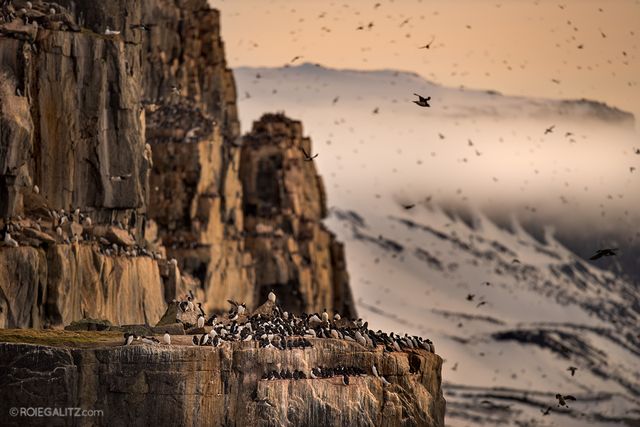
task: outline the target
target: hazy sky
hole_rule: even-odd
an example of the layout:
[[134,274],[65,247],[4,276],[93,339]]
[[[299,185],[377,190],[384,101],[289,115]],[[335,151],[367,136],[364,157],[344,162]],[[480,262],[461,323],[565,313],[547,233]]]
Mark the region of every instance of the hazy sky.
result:
[[[559,98],[588,98],[603,101],[640,116],[640,66],[638,45],[640,36],[640,0],[568,0],[560,1],[508,0],[449,0],[445,1],[415,0],[211,0],[211,4],[222,12],[222,34],[227,46],[227,58],[230,66],[281,66],[300,56],[295,62],[316,62],[333,68],[394,69],[413,71],[432,81],[449,86],[497,90],[506,94]],[[417,49],[434,39],[430,49]]]

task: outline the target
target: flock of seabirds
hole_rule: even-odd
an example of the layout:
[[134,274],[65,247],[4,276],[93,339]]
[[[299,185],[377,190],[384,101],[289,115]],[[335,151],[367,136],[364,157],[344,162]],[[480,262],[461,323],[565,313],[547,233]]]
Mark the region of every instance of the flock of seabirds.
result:
[[[216,314],[207,317],[200,303],[194,304],[192,296],[188,295],[182,300],[173,300],[180,313],[197,312],[197,329],[202,331],[205,326],[212,327],[208,333],[193,335],[192,342],[194,346],[217,348],[228,342],[257,342],[258,348],[288,350],[312,348],[313,344],[309,339],[324,338],[350,341],[371,349],[382,346],[384,352],[398,352],[414,350],[424,350],[435,354],[435,348],[431,340],[417,336],[401,335],[371,330],[363,319],[351,320],[343,319],[337,312],[331,319],[327,312],[308,314],[302,313],[299,317],[282,309],[276,302],[276,295],[271,291],[268,296],[268,301],[249,315],[246,304],[228,300],[232,307],[228,313],[219,320]],[[334,368],[314,367],[307,373],[297,370],[282,369],[278,363],[277,369],[266,372],[262,375],[262,380],[299,379],[341,377],[343,385],[349,385],[349,377],[369,374],[359,367],[349,367],[339,366]],[[125,332],[123,345],[128,346],[137,341],[150,345],[158,345],[162,342],[155,337],[141,336]],[[378,373],[376,366],[371,365],[371,374],[380,379],[385,386],[390,384],[388,380]],[[171,335],[166,330],[161,340],[164,345],[171,345]]]

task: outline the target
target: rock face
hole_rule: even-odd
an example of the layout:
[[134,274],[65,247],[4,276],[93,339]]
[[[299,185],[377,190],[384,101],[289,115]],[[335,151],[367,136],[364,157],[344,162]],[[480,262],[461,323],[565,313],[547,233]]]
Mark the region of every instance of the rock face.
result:
[[[0,312],[0,321],[11,327],[59,326],[83,317],[107,318],[113,322],[154,322],[163,304],[191,289],[209,312],[227,309],[226,299],[233,298],[253,307],[272,289],[281,292],[284,309],[314,311],[327,310],[355,316],[342,247],[321,223],[326,213],[323,187],[312,162],[305,162],[297,145],[311,143],[302,137],[301,124],[279,116],[266,116],[241,146],[234,79],[226,64],[217,11],[210,9],[206,0],[116,0],[108,2],[89,0],[60,0],[56,3],[16,1],[14,7],[26,9],[0,25],[0,211],[2,232],[17,235],[19,247],[0,247],[0,304],[13,311]],[[176,264],[156,261],[164,256],[176,259]],[[21,259],[25,252],[35,262],[27,265]],[[24,216],[30,221],[27,228],[18,226]],[[279,181],[264,183],[265,175]],[[16,307],[32,307],[29,312]]]
[[149,257],[116,257],[106,256],[93,246],[74,244],[61,244],[40,248],[29,247],[9,248],[0,248],[0,273],[2,294],[0,300],[0,328],[36,328],[67,325],[74,320],[91,317],[111,320],[115,324],[147,323],[155,324],[165,311],[163,288],[158,263]]
[[[0,410],[7,414],[10,407],[77,407],[103,410],[105,416],[65,420],[82,425],[141,425],[152,419],[160,425],[192,425],[215,426],[318,426],[322,425],[377,426],[444,426],[444,402],[440,385],[442,360],[437,355],[423,351],[383,353],[381,347],[374,351],[367,350],[355,343],[328,339],[312,339],[313,348],[288,350],[258,349],[254,343],[237,342],[217,348],[188,346],[189,336],[171,337],[183,345],[159,346],[137,345],[82,348],[0,343],[1,385],[4,397],[0,402]],[[312,367],[357,367],[367,371],[367,375],[350,377],[350,385],[343,385],[341,377],[289,380],[261,380],[262,374],[277,368],[279,364],[308,373]],[[372,364],[392,384],[383,387],[382,380],[370,374]],[[5,425],[23,425],[25,419],[7,417]],[[52,419],[30,418],[29,423],[44,425]]]
[[284,300],[283,304],[295,311],[318,312],[332,306],[334,311],[351,316],[356,315],[348,283],[342,246],[321,222],[327,213],[326,201],[323,183],[317,172],[313,161],[305,156],[312,152],[310,139],[303,137],[302,123],[278,114],[267,114],[254,124],[252,132],[244,138],[240,168],[244,194],[246,244],[254,259],[256,278],[256,291],[263,301],[272,289]]

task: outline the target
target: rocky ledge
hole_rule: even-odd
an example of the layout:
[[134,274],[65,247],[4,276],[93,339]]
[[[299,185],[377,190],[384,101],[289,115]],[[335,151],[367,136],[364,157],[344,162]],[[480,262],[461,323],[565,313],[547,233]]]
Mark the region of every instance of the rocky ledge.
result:
[[[310,339],[312,348],[286,350],[259,348],[256,342],[227,342],[217,348],[192,346],[190,335],[173,336],[171,345],[151,345],[135,342],[129,346],[123,346],[120,334],[112,332],[86,332],[2,330],[0,334],[0,387],[5,397],[0,401],[0,413],[7,414],[11,407],[74,407],[104,411],[103,416],[83,418],[29,418],[28,423],[35,425],[141,425],[150,422],[176,425],[245,426],[312,426],[316,425],[361,426],[444,426],[445,403],[440,385],[442,358],[423,349],[387,352],[380,346],[370,350],[354,342],[330,339]],[[310,379],[311,369],[319,367],[325,370],[347,368],[364,374],[349,376],[349,384],[345,385],[342,376]],[[266,374],[281,367],[305,373],[304,379],[264,379]],[[24,425],[26,418],[4,418],[6,425]],[[371,371],[376,365],[378,376]]]

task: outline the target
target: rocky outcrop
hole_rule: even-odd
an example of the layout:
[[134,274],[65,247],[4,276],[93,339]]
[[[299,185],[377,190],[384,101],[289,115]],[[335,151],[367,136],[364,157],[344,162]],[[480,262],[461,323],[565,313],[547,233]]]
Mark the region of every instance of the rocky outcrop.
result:
[[326,200],[323,183],[312,160],[308,157],[312,152],[310,139],[304,137],[301,123],[279,114],[267,114],[254,124],[252,132],[244,137],[240,167],[240,174],[243,181],[246,241],[247,248],[253,256],[256,279],[256,292],[263,301],[272,289],[284,300],[283,305],[295,311],[320,312],[326,308],[353,317],[355,310],[349,287],[342,246],[321,222],[327,213]]
[[[256,348],[255,342],[228,343],[218,348],[190,346],[190,336],[173,336],[172,346],[136,344],[122,347],[109,333],[92,333],[98,343],[90,344],[78,334],[67,333],[54,336],[40,336],[40,342],[47,341],[50,345],[0,343],[0,386],[3,390],[0,411],[7,414],[10,407],[74,407],[104,411],[103,416],[97,417],[60,419],[63,425],[139,425],[150,422],[161,425],[244,426],[317,426],[321,425],[378,426],[444,426],[444,401],[440,385],[442,360],[437,355],[421,350],[388,353],[378,349],[368,350],[353,342],[329,339],[311,339],[314,348],[286,350]],[[342,378],[271,380],[261,379],[264,374],[281,366],[307,373],[314,367],[335,368],[339,366],[360,368],[368,374],[350,377],[349,385],[343,385]],[[29,418],[29,424],[50,426],[51,418]],[[26,419],[6,417],[4,425],[23,425]],[[373,365],[392,384],[384,386],[382,380],[371,373]],[[68,344],[71,340],[83,340],[78,344]],[[67,345],[55,345],[57,339]]]
[[165,309],[164,290],[157,261],[149,257],[116,257],[103,255],[96,246],[76,244],[53,245],[41,248],[30,247],[0,248],[0,292],[0,328],[23,328],[60,327],[85,317],[108,319],[117,324],[149,323],[153,325],[160,319]]
[[[300,151],[291,147],[302,142],[301,124],[278,118],[289,134],[287,143],[276,142],[277,133],[253,134],[245,139],[249,147],[242,153],[233,74],[226,65],[218,12],[209,8],[206,0],[115,0],[107,3],[90,0],[62,0],[55,2],[14,3],[28,12],[9,13],[0,41],[0,215],[10,220],[2,224],[4,232],[13,231],[13,224],[25,216],[38,226],[19,231],[19,244],[47,254],[77,248],[78,253],[94,253],[95,265],[112,264],[115,271],[128,271],[131,264],[147,266],[124,287],[142,287],[139,293],[161,294],[167,302],[191,289],[209,312],[228,309],[226,299],[238,299],[253,308],[271,289],[282,290],[284,309],[314,311],[325,309],[353,316],[355,312],[350,294],[342,247],[321,223],[327,211],[321,181],[311,162],[303,162]],[[29,274],[46,270],[37,315],[6,316],[8,326],[62,325],[80,316],[105,317],[114,322],[145,322],[156,317],[138,302],[129,308],[135,311],[127,318],[108,297],[102,302],[115,308],[105,309],[91,299],[94,286],[111,296],[110,282],[100,269],[70,257],[32,267]],[[274,194],[261,195],[255,168],[264,166],[267,153],[289,159],[265,172],[282,181],[273,184],[283,189],[282,201],[267,200]],[[74,271],[68,292],[53,292],[51,270]],[[20,298],[6,276],[0,279],[2,305],[13,306]],[[8,247],[0,253],[0,265],[12,266],[16,258]],[[164,256],[176,262],[156,264]],[[91,218],[88,228],[79,218]],[[260,212],[253,211],[257,202],[262,203]],[[266,205],[271,211],[266,217],[262,210]],[[265,130],[278,125],[263,123]],[[70,220],[65,223],[59,219],[66,214]],[[283,164],[292,170],[278,170]],[[247,185],[251,194],[243,195]],[[68,214],[78,209],[73,219]]]

